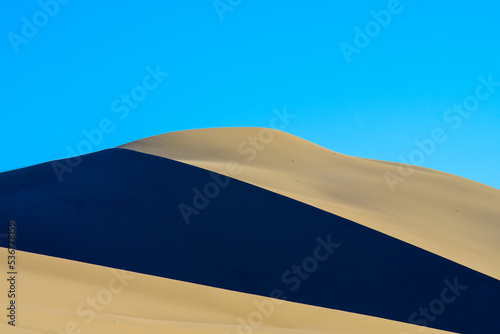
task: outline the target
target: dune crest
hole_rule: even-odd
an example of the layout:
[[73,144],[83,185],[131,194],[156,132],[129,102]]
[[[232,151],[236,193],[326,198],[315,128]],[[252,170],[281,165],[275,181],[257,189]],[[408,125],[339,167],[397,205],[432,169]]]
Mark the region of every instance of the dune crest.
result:
[[[83,333],[164,333],[168,332],[201,334],[246,333],[266,334],[279,333],[306,333],[310,334],[331,333],[397,333],[417,333],[423,329],[418,326],[367,316],[284,301],[274,301],[268,298],[125,271],[125,286],[115,279],[117,270],[89,264],[19,251],[18,255],[19,261],[19,276],[23,293],[18,297],[19,313],[16,327],[0,323],[0,332],[6,334],[74,333],[79,331]],[[88,298],[96,299],[97,306],[103,309],[98,312],[92,312],[93,308],[88,305]],[[111,289],[111,301],[107,304],[98,303]],[[426,333],[436,334],[449,332],[426,328]],[[263,321],[256,326],[250,326],[249,321],[257,321],[262,317]],[[0,248],[0,257],[7,258],[6,248]],[[5,291],[6,285],[3,279],[0,288]],[[2,298],[0,305],[3,310],[6,304]],[[73,330],[66,331],[66,325]]]
[[218,128],[175,132],[147,138],[120,146],[122,148],[171,159],[219,173],[266,189],[351,220],[441,256],[500,280],[500,205],[500,190],[456,176],[416,166],[412,175],[406,177],[391,190],[385,178],[387,172],[400,176],[400,164],[353,157],[337,153],[281,131],[259,128]]

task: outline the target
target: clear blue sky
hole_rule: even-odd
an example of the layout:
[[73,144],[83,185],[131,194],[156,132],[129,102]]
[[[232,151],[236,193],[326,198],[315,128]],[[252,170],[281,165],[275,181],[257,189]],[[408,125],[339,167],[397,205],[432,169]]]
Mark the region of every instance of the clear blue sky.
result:
[[[420,0],[382,1],[270,1],[228,0],[214,1],[125,1],[115,2],[77,1],[27,1],[1,2],[0,12],[1,44],[0,137],[2,145],[0,172],[66,157],[68,147],[75,148],[86,139],[82,131],[98,128],[102,120],[109,120],[108,132],[89,149],[97,151],[149,136],[184,129],[230,126],[269,126],[275,109],[296,115],[284,130],[340,153],[396,162],[418,156],[416,140],[430,140],[435,129],[441,129],[445,137],[418,163],[423,166],[455,174],[500,188],[500,22],[498,1],[446,3]],[[155,80],[148,72],[160,71]],[[493,82],[485,86],[478,78]]]

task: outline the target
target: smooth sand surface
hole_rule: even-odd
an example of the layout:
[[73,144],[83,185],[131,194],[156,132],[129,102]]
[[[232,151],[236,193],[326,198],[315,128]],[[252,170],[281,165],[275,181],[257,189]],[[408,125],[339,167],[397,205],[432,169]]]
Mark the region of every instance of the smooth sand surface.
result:
[[[18,251],[17,256],[18,277],[17,327],[6,325],[5,315],[0,323],[0,332],[5,334],[64,333],[251,333],[373,333],[415,334],[425,332],[430,334],[447,332],[361,315],[283,301],[151,276],[116,270],[100,266]],[[96,305],[103,308],[91,319],[91,307],[83,306],[78,314],[77,309],[86,303],[89,298],[96,300]],[[7,304],[5,298],[0,298],[0,306],[4,314]],[[255,321],[256,326],[242,327],[242,321]],[[7,254],[6,248],[0,248],[0,258],[5,259]],[[6,280],[2,279],[0,285],[1,291],[7,291]],[[2,271],[6,268],[2,261]],[[123,277],[122,282],[116,277]],[[261,305],[260,312],[256,305]]]
[[[175,132],[144,139],[121,146],[123,148],[172,159],[226,175],[289,197],[346,218],[434,253],[500,280],[500,190],[470,180],[433,170],[417,167],[410,176],[407,167],[396,163],[371,160],[339,154],[289,134],[280,131],[256,128],[219,128]],[[387,172],[399,177],[399,182],[391,189],[386,180]]]

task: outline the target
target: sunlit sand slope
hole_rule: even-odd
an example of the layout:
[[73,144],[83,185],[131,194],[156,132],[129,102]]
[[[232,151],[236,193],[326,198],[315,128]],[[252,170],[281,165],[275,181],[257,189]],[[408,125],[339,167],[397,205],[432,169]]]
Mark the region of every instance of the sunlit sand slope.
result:
[[[5,315],[0,323],[0,333],[5,334],[89,333],[190,333],[194,334],[255,333],[264,334],[285,333],[318,334],[322,333],[359,334],[389,333],[404,334],[420,333],[424,328],[412,325],[377,318],[283,301],[130,272],[23,252],[17,252],[18,266],[19,291],[16,327],[6,325]],[[432,329],[424,329],[429,334],[450,333]],[[5,259],[7,255],[6,248],[0,248],[0,258]],[[1,280],[0,291],[7,291],[6,280]],[[6,300],[2,297],[0,301],[0,309],[6,310]]]
[[[494,277],[500,280],[500,190],[456,176],[428,169],[416,167],[413,173],[405,166],[394,163],[370,160],[348,156],[333,152],[289,134],[279,131],[255,128],[216,128],[175,132],[148,138],[127,144],[123,148],[169,158],[230,176],[303,202],[349,219]],[[392,187],[387,183],[386,176],[392,180]]]

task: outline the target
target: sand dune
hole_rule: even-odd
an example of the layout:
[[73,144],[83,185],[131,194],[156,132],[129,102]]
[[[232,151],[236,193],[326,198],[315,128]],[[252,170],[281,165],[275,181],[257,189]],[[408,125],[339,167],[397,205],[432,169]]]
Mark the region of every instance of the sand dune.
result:
[[[66,326],[72,330],[66,333],[114,333],[221,333],[259,333],[263,334],[280,333],[338,333],[355,334],[371,333],[417,334],[421,328],[417,326],[339,311],[299,304],[209,287],[130,272],[126,272],[125,286],[115,279],[111,285],[121,292],[113,293],[109,303],[100,304],[98,298],[106,295],[111,281],[116,278],[112,269],[104,267],[23,252],[19,252],[19,278],[21,293],[18,298],[19,308],[17,327],[0,324],[1,333],[14,334],[65,333]],[[102,312],[95,312],[95,318],[91,319],[91,307],[86,304],[87,298],[95,298],[98,307],[103,307]],[[428,334],[449,333],[432,329],[424,329]],[[6,258],[6,248],[0,248],[0,258]],[[6,302],[1,298],[0,307],[5,310]],[[0,288],[4,292],[6,287],[3,279]],[[76,313],[80,306],[80,314]]]
[[[497,332],[496,310],[500,307],[499,254],[499,190],[447,174],[419,167],[391,192],[384,173],[399,174],[398,164],[344,156],[282,132],[255,128],[227,128],[179,132],[153,137],[112,149],[84,155],[60,183],[54,172],[54,164],[64,165],[66,161],[47,163],[0,174],[0,221],[18,221],[18,306],[18,328],[0,323],[1,333],[59,333],[65,332],[119,333],[423,333],[442,333],[438,329],[471,334]],[[97,313],[89,310],[90,297],[102,302]],[[187,219],[181,205],[197,207]],[[6,280],[0,282],[0,291],[7,291]],[[6,299],[0,298],[0,308],[6,309]],[[0,248],[0,257],[6,258],[6,248]],[[199,189],[213,193],[203,197]],[[435,329],[419,327],[410,324],[429,326]]]
[[[415,172],[396,185],[394,193],[386,182],[385,173],[389,172],[400,176],[399,164],[353,157],[336,153],[281,131],[252,128],[219,128],[176,132],[148,138],[120,146],[124,148],[172,159],[227,175],[289,197],[346,218],[417,246],[500,280],[500,190],[456,176],[415,166]],[[252,143],[251,137],[256,138],[256,144]],[[234,167],[234,162],[238,162],[239,168]]]

